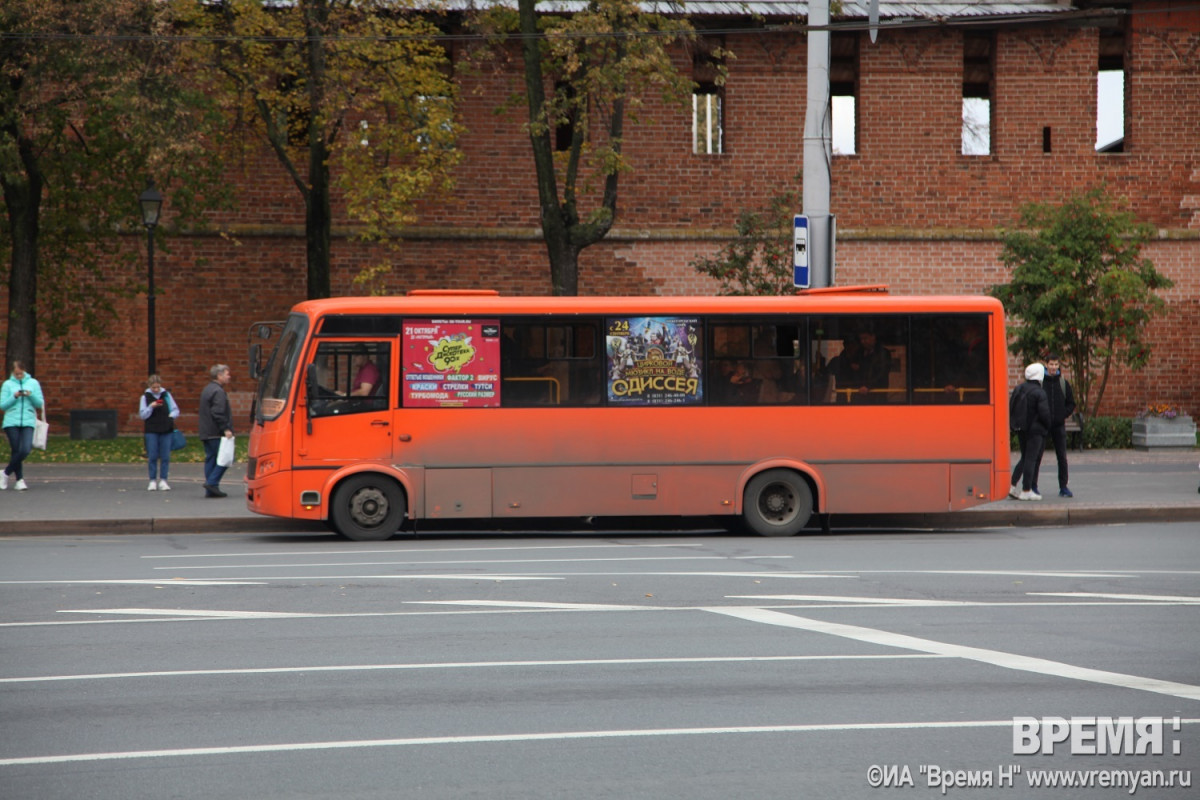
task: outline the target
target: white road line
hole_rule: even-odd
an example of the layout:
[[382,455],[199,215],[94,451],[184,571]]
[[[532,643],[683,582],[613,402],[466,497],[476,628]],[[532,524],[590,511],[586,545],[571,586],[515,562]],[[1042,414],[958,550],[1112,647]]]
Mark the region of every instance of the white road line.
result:
[[94,580],[83,579],[75,580],[18,580],[0,581],[0,585],[41,585],[74,584],[85,585],[102,584],[113,585],[194,586],[266,585],[261,581],[254,580],[220,579],[164,578],[157,579],[128,579]]
[[458,560],[380,561],[329,562],[305,564],[288,563],[284,564],[209,565],[152,567],[152,569],[177,571],[182,570],[245,569],[313,567],[368,566],[374,567],[399,565],[427,567],[432,565],[507,564],[568,563],[663,561],[720,560],[755,560],[792,559],[791,555],[778,555],[774,556],[675,556],[629,557],[572,558],[526,559]]
[[1200,604],[1200,596],[1149,595],[1129,594],[1071,592],[1028,592],[1027,595],[1040,596],[1073,597],[1104,599],[1133,600],[1160,602],[1175,604]]
[[[558,741],[679,736],[815,733],[833,732],[1000,728],[1012,728],[1012,718],[1000,720],[887,722],[879,723],[853,723],[685,728],[576,731],[537,733],[452,736],[291,743],[92,753],[0,759],[0,767],[15,766],[54,765],[68,763],[209,756],[396,747],[547,741]],[[1182,719],[1180,724],[1194,724],[1200,721],[1196,719]]]
[[805,595],[792,595],[726,595],[725,599],[756,599],[819,602],[890,605],[894,606],[917,607],[950,606],[950,607],[976,605],[978,601],[949,601],[918,599],[845,596]]
[[463,600],[432,601],[403,601],[406,604],[442,605],[511,608],[534,608],[556,610],[624,611],[662,610],[660,607],[652,606],[549,602],[523,601]]
[[393,548],[373,550],[352,548],[299,551],[275,551],[263,553],[229,553],[207,554],[196,553],[180,554],[142,555],[142,559],[240,558],[255,557],[307,556],[312,555],[324,556],[345,554],[351,555],[387,553],[392,554],[399,552],[409,555],[438,552],[455,552],[459,553],[496,551],[602,549],[623,548],[648,549],[659,548],[693,548],[704,547],[704,543],[679,543],[645,544],[630,543],[626,544],[524,545],[517,546],[418,548],[399,546]]
[[369,575],[274,576],[254,577],[248,580],[171,578],[112,580],[40,580],[0,581],[0,585],[113,584],[138,584],[158,586],[175,585],[202,586],[246,585],[263,585],[275,581],[348,580],[365,580],[372,579],[395,580],[421,579],[440,580],[509,581],[551,581],[565,579],[554,575],[513,575],[484,573],[448,574],[403,574]]
[[181,609],[123,608],[113,608],[109,609],[60,609],[55,613],[78,614],[105,614],[151,616],[193,617],[240,619],[302,618],[312,616],[305,613],[270,612],[260,611],[237,611]]
[[866,655],[860,654],[794,656],[753,656],[608,659],[422,663],[361,665],[222,669],[132,672],[0,678],[0,684],[166,677],[174,677],[295,673],[460,669],[565,666],[621,666],[655,664],[685,664],[833,661],[939,659],[946,656],[916,653]]
[[1191,700],[1200,700],[1200,686],[1086,668],[1049,660],[980,648],[956,645],[875,629],[806,618],[765,609],[709,607],[711,612],[745,620],[823,633],[869,643],[967,659],[1005,668],[1163,694]]
[[1055,571],[1033,570],[908,570],[888,569],[884,570],[812,570],[816,572],[849,573],[858,574],[904,574],[927,575],[965,575],[1011,577],[1053,577],[1076,578],[1134,578],[1139,575],[1125,571]]

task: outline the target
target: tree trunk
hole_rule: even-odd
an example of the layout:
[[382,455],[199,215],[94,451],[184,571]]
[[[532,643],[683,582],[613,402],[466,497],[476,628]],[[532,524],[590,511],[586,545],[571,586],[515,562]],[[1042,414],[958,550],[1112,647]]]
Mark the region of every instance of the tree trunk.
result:
[[9,367],[14,359],[22,361],[27,371],[36,376],[35,354],[37,339],[37,319],[35,310],[37,294],[38,244],[40,221],[40,207],[44,181],[30,142],[22,137],[15,137],[18,144],[18,151],[23,169],[17,180],[10,180],[13,175],[0,179],[3,189],[12,248],[9,283],[9,305],[5,346],[6,358],[2,377],[7,377]]
[[326,66],[325,37],[328,33],[329,6],[327,0],[305,0],[304,11],[307,40],[309,112],[308,125],[308,191],[306,195],[306,235],[307,295],[309,299],[325,298],[331,296],[330,257],[332,215],[330,201],[329,141],[326,136],[324,122]]
[[328,166],[328,151],[323,142],[310,148],[309,169],[310,190],[306,196],[306,231],[307,299],[327,298],[331,295],[330,261],[331,253],[331,229],[330,178]]

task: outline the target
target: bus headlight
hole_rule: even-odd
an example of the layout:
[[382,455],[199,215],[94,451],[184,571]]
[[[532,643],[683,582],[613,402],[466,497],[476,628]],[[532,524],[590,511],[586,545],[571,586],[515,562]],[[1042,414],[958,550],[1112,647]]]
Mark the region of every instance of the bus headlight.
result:
[[280,453],[270,453],[262,455],[257,458],[253,475],[255,479],[260,479],[265,477],[278,470],[280,465]]

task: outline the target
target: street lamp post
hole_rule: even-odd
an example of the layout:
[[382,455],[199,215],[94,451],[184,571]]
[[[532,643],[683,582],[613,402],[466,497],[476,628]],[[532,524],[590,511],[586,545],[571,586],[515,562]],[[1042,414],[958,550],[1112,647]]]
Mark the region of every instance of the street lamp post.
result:
[[148,314],[148,376],[156,373],[156,356],[155,345],[156,333],[155,310],[154,259],[154,229],[158,223],[163,200],[162,194],[155,188],[153,180],[149,179],[145,190],[140,194],[139,199],[142,210],[143,223],[147,230],[148,244],[148,288],[147,292]]

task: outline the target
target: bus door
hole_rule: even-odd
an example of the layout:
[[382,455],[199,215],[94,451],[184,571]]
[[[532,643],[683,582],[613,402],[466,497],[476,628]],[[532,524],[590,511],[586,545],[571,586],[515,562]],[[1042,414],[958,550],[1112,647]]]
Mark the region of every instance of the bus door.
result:
[[[360,461],[389,463],[392,457],[392,341],[374,341],[322,340],[312,353],[305,369],[304,407],[300,411],[308,418],[298,418],[295,430],[295,467],[298,471],[297,480],[309,485],[295,488],[320,490],[329,470]],[[306,469],[314,472],[309,481],[302,475]]]

